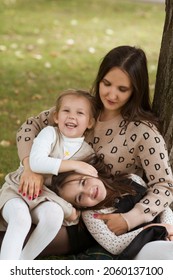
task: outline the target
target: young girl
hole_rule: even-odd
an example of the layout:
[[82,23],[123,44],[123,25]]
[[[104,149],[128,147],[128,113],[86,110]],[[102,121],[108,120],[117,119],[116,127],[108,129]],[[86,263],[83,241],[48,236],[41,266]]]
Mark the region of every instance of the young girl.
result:
[[[28,197],[25,192],[18,192],[19,181],[23,168],[21,165],[18,170],[7,175],[5,183],[0,191],[0,207],[2,215],[2,220],[7,226],[6,234],[2,243],[0,259],[33,259],[51,242],[58,232],[62,225],[63,218],[70,222],[77,218],[77,214],[73,206],[56,195],[47,188],[43,187],[41,194],[33,197],[31,191]],[[85,91],[79,90],[69,90],[62,93],[57,100],[56,107],[54,114],[55,127],[47,127],[42,130],[34,142],[31,152],[30,163],[32,169],[36,172],[46,174],[44,181],[48,187],[51,181],[52,174],[56,175],[60,172],[72,170],[89,174],[93,176],[97,176],[97,172],[93,166],[81,161],[87,155],[93,153],[92,149],[84,140],[84,135],[86,131],[92,128],[94,124],[95,110],[93,99],[90,94]],[[30,229],[32,223],[37,225],[23,249],[22,248],[26,237]]]
[[[108,229],[107,224],[108,221],[105,215],[105,220],[95,219],[98,213],[125,213],[132,209],[137,202],[143,198],[147,191],[146,183],[138,176],[133,174],[117,176],[113,176],[100,158],[93,156],[85,160],[94,166],[98,171],[98,177],[90,176],[76,172],[69,172],[63,173],[58,176],[54,176],[52,182],[52,188],[56,193],[76,207],[78,209],[83,210],[82,216],[87,227],[92,235],[100,245],[112,254],[118,255],[118,258],[124,258],[124,256],[129,259],[134,258],[139,251],[147,242],[159,239],[168,239],[173,241],[173,215],[171,209],[168,207],[161,213],[160,218],[155,219],[155,223],[149,223],[141,226],[129,233],[118,236],[113,233]],[[128,246],[133,239],[133,244],[130,250]],[[169,258],[173,260],[173,251]],[[169,245],[173,248],[173,242]],[[160,221],[165,224],[156,223]],[[159,253],[162,259],[162,252]],[[154,234],[152,234],[153,230],[154,225]],[[166,229],[168,232],[168,236],[167,234]]]
[[[152,112],[149,100],[149,82],[146,56],[143,50],[139,48],[128,46],[120,46],[113,49],[105,55],[101,63],[92,91],[97,100],[99,117],[97,118],[96,125],[92,133],[87,136],[86,140],[91,143],[95,152],[104,158],[105,163],[109,165],[113,174],[130,173],[134,173],[146,177],[148,191],[144,199],[139,202],[129,211],[123,215],[117,214],[107,214],[107,218],[103,215],[97,217],[108,220],[107,226],[117,235],[129,231],[142,223],[151,221],[169,205],[173,199],[173,177],[171,169],[169,165],[168,156],[164,140],[157,128],[157,121]],[[25,191],[33,188],[34,181],[34,193],[38,194],[38,190],[42,187],[42,176],[31,171],[29,165],[29,155],[33,140],[42,128],[48,125],[54,125],[53,114],[53,109],[43,112],[36,118],[29,118],[18,132],[17,137],[18,152],[20,159],[24,165],[24,171],[21,177],[20,185],[20,189]],[[69,239],[65,228],[61,229],[62,234],[57,235],[52,244],[46,248],[45,254],[58,254],[74,252],[74,246],[75,242],[69,243]],[[78,236],[78,252],[92,245],[92,241],[88,245],[87,240],[91,238],[86,232],[85,237],[85,242],[83,242],[83,231],[78,232],[78,226],[69,228],[73,231],[73,237]],[[150,244],[148,244],[148,252],[153,251],[153,253],[163,249],[159,247],[159,242],[157,242],[157,250],[149,249]],[[59,251],[60,246],[63,242],[63,248]],[[157,252],[154,258],[158,257]]]

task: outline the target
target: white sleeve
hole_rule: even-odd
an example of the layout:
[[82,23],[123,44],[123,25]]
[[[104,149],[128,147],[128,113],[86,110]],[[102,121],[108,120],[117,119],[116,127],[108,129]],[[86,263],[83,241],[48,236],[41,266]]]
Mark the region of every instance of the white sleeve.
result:
[[115,255],[117,255],[121,253],[131,242],[143,229],[144,228],[140,228],[136,230],[117,236],[112,232],[110,231],[106,225],[103,220],[97,219],[92,216],[96,212],[89,210],[91,211],[85,211],[82,213],[82,217],[85,224],[87,228],[95,240],[104,248],[109,252]]
[[160,223],[165,223],[173,225],[173,212],[171,208],[169,207],[167,207],[164,211],[160,213]]
[[41,130],[41,131],[36,138],[35,138],[31,149],[29,161],[30,163],[30,167],[33,172],[45,174],[50,174],[57,175],[62,160],[60,159],[54,158],[49,156],[56,140],[56,134],[54,128],[50,126],[48,126]]

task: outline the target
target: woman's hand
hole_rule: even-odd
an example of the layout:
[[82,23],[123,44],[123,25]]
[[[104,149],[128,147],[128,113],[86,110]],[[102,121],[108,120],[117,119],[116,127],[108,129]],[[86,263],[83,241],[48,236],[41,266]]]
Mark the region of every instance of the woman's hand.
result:
[[25,158],[23,163],[24,167],[24,170],[21,176],[20,181],[19,188],[19,192],[22,193],[23,196],[28,196],[28,199],[31,200],[37,197],[38,197],[41,192],[43,185],[43,180],[44,182],[43,175],[32,172],[29,165],[29,158]]
[[98,177],[98,171],[91,165],[87,163],[80,161],[76,161],[74,167],[74,171],[82,174],[86,174],[91,176]]
[[121,215],[122,214],[116,213],[118,214],[113,213],[115,214],[94,214],[94,218],[100,219],[103,220],[109,229],[110,231],[114,232],[117,236],[127,232],[128,231],[128,227],[127,223]]

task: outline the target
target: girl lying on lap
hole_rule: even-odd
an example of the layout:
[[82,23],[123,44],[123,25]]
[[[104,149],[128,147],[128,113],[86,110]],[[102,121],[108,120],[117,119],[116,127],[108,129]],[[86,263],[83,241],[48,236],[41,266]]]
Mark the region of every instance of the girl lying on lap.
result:
[[[89,231],[99,244],[112,254],[116,255],[121,254],[126,247],[140,234],[142,243],[137,238],[138,246],[137,253],[145,243],[142,240],[144,235],[149,234],[148,229],[157,226],[152,236],[152,240],[150,240],[151,236],[146,240],[149,241],[160,239],[166,239],[173,240],[173,217],[171,209],[168,207],[150,224],[146,224],[124,234],[118,236],[108,229],[107,224],[109,222],[109,218],[104,220],[98,218],[98,213],[120,213],[123,217],[123,213],[127,212],[146,194],[147,190],[146,184],[144,182],[139,176],[133,174],[127,175],[115,176],[111,175],[109,169],[104,165],[103,161],[96,156],[91,156],[86,161],[98,170],[98,177],[90,176],[74,172],[70,172],[59,174],[59,176],[54,176],[52,182],[52,190],[64,199],[72,204],[78,209],[82,209],[82,217]],[[161,225],[162,226],[163,231],[160,238]],[[171,247],[173,242],[169,242]],[[131,258],[133,254],[127,257]],[[165,227],[168,232],[166,234]]]

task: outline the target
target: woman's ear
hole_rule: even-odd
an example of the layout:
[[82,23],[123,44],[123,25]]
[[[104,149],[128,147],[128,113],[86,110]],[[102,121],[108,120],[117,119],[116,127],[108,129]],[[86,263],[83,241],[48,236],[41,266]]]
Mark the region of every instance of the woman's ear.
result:
[[58,124],[58,114],[55,110],[53,117],[55,123]]

